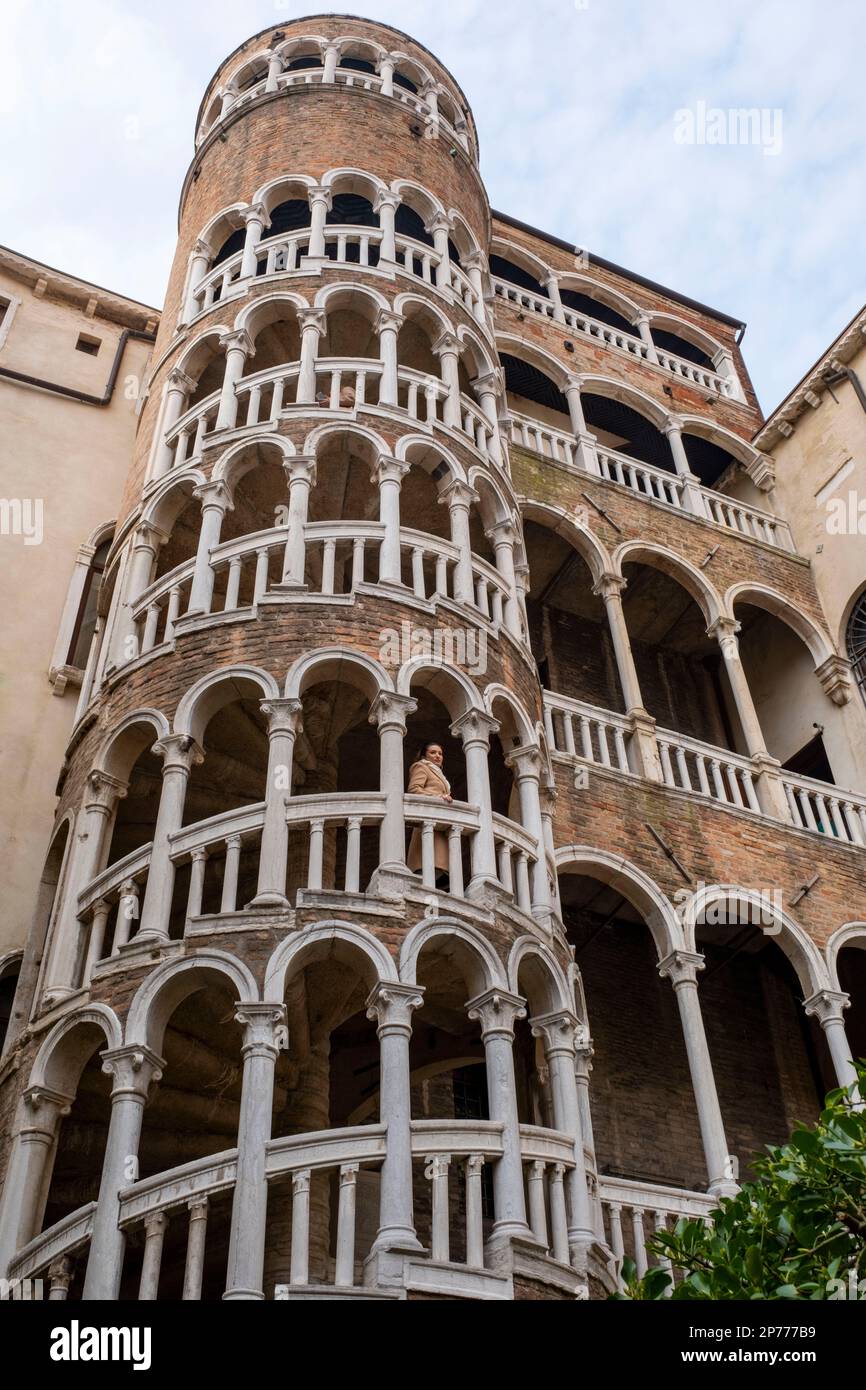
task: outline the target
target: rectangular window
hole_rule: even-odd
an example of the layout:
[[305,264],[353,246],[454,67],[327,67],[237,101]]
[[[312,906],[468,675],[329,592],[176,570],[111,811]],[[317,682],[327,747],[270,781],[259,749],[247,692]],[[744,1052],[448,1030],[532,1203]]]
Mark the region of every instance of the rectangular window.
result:
[[76,350],[95,357],[98,353],[102,340],[85,334],[80,334],[76,346]]

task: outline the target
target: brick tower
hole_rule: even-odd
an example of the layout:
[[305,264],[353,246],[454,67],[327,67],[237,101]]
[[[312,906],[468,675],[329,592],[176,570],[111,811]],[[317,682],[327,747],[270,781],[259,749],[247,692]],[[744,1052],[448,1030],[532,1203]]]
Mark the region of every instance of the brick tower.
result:
[[264,30],[232,53],[208,85],[180,202],[178,243],[100,599],[100,613],[60,781],[57,813],[0,1072],[3,1172],[0,1271],[69,1299],[600,1298],[613,1291],[624,1252],[645,1264],[649,1233],[733,1189],[756,1150],[817,1110],[823,1089],[851,1079],[851,1050],[865,1050],[857,922],[865,918],[866,798],[844,784],[865,717],[786,522],[772,512],[773,459],[749,443],[762,419],[738,348],[739,322],[489,209],[470,106],[453,76],[418,42],[384,25],[332,14]]

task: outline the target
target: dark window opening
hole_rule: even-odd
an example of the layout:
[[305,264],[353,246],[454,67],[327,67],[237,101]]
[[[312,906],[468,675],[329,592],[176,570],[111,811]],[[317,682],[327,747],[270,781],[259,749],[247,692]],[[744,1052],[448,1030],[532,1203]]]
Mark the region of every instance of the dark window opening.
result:
[[378,227],[378,219],[369,200],[362,196],[353,194],[338,194],[333,197],[332,207],[326,215],[326,225],[355,225],[371,227]]
[[619,331],[636,336],[635,327],[623,316],[605,304],[588,295],[565,288],[560,288],[560,297],[563,304],[567,307],[589,316]]
[[834,779],[821,734],[817,735],[782,765],[784,769],[797,775],[814,779],[833,785]]
[[366,73],[375,74],[376,70],[373,64],[367,60],[355,57],[344,57],[339,60],[339,66],[344,69]]
[[76,344],[76,350],[89,355],[94,356],[98,355],[102,340],[85,334],[80,334]]
[[423,219],[414,209],[402,203],[395,213],[395,234],[412,238],[430,247],[434,246],[433,236],[426,231]]
[[67,657],[66,664],[80,670],[85,669],[96,623],[99,586],[105,567],[112,537],[108,537],[96,550],[91,560],[81,598]]
[[268,238],[307,228],[310,224],[310,209],[309,204],[306,200],[298,199],[290,199],[276,206],[271,213],[270,223],[264,235]]
[[733,456],[725,450],[711,441],[695,435],[683,434],[683,441],[688,460],[692,470],[705,486],[713,487],[725,472],[736,462]]
[[490,274],[497,278],[506,280],[541,297],[548,298],[548,292],[542,285],[527,272],[510,261],[492,254],[489,259]]
[[394,84],[413,93],[418,94],[418,86],[402,73],[395,71],[393,77]]
[[714,370],[714,365],[710,356],[701,348],[675,334],[658,329],[652,328],[651,333],[654,343],[665,351],[676,355],[699,366]]
[[588,429],[593,432],[600,430],[614,437],[608,446],[630,457],[669,472],[675,471],[672,455],[666,437],[648,420],[638,412],[618,401],[589,393],[581,396]]
[[568,416],[568,404],[564,395],[546,375],[534,366],[522,360],[504,353],[499,356],[506,376],[506,390]]
[[285,71],[295,71],[311,69],[320,69],[324,66],[320,57],[316,55],[304,55],[291,60],[284,68]]
[[866,701],[866,588],[857,600],[852,611],[847,628],[846,641],[849,658],[852,662],[853,672],[862,696]]
[[214,259],[212,268],[216,267],[238,252],[242,251],[245,243],[245,228],[240,228],[233,232],[223,244]]

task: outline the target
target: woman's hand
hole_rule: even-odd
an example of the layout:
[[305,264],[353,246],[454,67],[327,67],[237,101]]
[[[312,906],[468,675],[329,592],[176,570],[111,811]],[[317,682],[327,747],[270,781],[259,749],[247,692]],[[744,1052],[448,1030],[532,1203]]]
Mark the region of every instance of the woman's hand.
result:
[[443,795],[443,801],[450,805],[453,801],[453,797],[449,794],[445,794],[447,795]]

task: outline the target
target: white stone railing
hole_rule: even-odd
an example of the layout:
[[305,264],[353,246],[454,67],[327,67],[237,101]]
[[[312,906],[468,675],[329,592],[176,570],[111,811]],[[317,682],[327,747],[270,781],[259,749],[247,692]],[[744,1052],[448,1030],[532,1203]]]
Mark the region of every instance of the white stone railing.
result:
[[750,759],[670,730],[658,728],[656,733],[663,779],[667,786],[698,793],[728,805],[761,813],[754,785],[755,769]]
[[[650,366],[656,365],[700,388],[727,398],[739,399],[737,382],[707,368],[648,344],[639,337],[620,330],[573,309],[563,305],[561,321],[567,328],[607,347],[635,358]],[[498,277],[491,277],[494,294],[517,307],[554,321],[556,307],[551,299],[526,290]]]
[[[267,79],[263,78],[242,92],[219,115],[207,129],[200,129],[195,144],[200,144],[221,122],[228,115],[264,96],[267,89]],[[381,91],[383,80],[379,74],[364,72],[338,66],[333,79],[336,85],[377,93]],[[324,81],[324,69],[320,67],[279,73],[275,81],[277,91],[299,86],[321,85]],[[430,107],[421,97],[395,82],[393,86],[392,96],[425,120],[431,117]],[[437,112],[437,123],[444,132],[469,153],[470,149],[468,134],[455,129],[442,113]]]
[[[715,1199],[704,1193],[687,1191],[661,1185],[601,1175],[598,1180],[598,1193],[603,1213],[605,1238],[615,1258],[618,1273],[625,1255],[633,1258],[640,1278],[648,1270],[649,1261],[646,1243],[648,1237],[664,1229],[671,1230],[679,1218],[706,1219],[716,1205]],[[654,1258],[653,1264],[671,1268],[669,1260]]]
[[[385,528],[379,522],[347,521],[307,523],[305,530],[305,589],[293,591],[279,588],[288,529],[283,525],[221,543],[211,551],[210,562],[215,581],[204,610],[188,614],[196,560],[189,558],[150,585],[137,599],[132,611],[138,655],[143,656],[172,641],[187,618],[250,616],[265,597],[268,602],[291,603],[314,594],[324,597],[349,596],[362,586],[378,584],[378,554]],[[508,585],[493,565],[475,555],[471,556],[473,598],[458,600],[456,577],[461,552],[451,541],[407,528],[400,529],[403,580],[415,598],[428,602],[444,599],[460,603],[501,630],[505,630],[505,613],[509,596]]]
[[816,780],[793,775],[783,771],[781,777],[793,823],[799,827],[851,844],[866,845],[866,797]]
[[[325,1256],[325,1286],[336,1290],[361,1286],[367,1242],[378,1221],[379,1170],[387,1155],[387,1126],[373,1123],[271,1139],[265,1146],[265,1175],[271,1191],[291,1195],[291,1236],[286,1293],[309,1286],[311,1271],[311,1184],[316,1181],[329,1207],[329,1228],[336,1231],[335,1256]],[[416,1168],[416,1205],[425,1181],[432,1187],[429,1258],[420,1253],[416,1278],[422,1287],[431,1265],[446,1265],[481,1275],[488,1267],[484,1243],[491,1226],[483,1211],[483,1167],[496,1164],[503,1152],[503,1124],[487,1120],[416,1120],[411,1123],[411,1152]],[[185,1227],[184,1299],[200,1300],[206,1252],[209,1202],[233,1192],[237,1177],[238,1149],[232,1148],[141,1180],[120,1191],[118,1226],[129,1235],[140,1230],[145,1248],[138,1293],[140,1302],[158,1299],[166,1231],[171,1222]],[[526,1178],[530,1226],[541,1247],[566,1265],[569,1261],[567,1205],[564,1176],[574,1165],[574,1142],[568,1135],[536,1126],[520,1125],[521,1154]],[[64,1218],[17,1253],[10,1265],[10,1278],[39,1278],[60,1256],[82,1257],[92,1235],[96,1204],[92,1202]],[[462,1205],[449,1201],[449,1187],[456,1179],[465,1192]],[[330,1196],[331,1176],[336,1177],[337,1201]],[[53,1296],[65,1298],[65,1285]]]
[[623,454],[602,446],[597,446],[596,450],[601,476],[628,488],[639,494],[683,510],[683,482],[676,474],[630,458]]
[[544,720],[549,743],[553,752],[599,766],[613,768],[626,774],[631,774],[627,745],[630,729],[628,718],[557,693],[544,691]]
[[[592,445],[592,452],[597,461],[599,474],[606,480],[628,488],[636,494],[680,510],[687,510],[684,481],[677,474],[640,461],[597,443]],[[781,518],[699,485],[695,491],[702,500],[704,518],[717,525],[791,553],[796,551],[789,524]],[[573,468],[581,468],[577,441],[573,434],[512,410],[509,417],[511,443]]]

